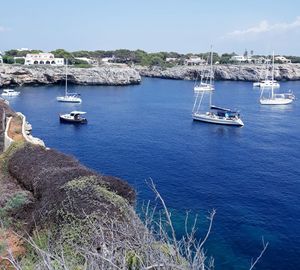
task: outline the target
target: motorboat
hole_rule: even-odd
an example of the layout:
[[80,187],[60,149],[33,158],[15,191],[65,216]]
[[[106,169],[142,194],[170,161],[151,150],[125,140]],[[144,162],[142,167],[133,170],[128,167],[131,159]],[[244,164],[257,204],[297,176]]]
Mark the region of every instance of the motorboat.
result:
[[60,114],[59,118],[61,123],[66,123],[81,124],[85,124],[87,123],[87,119],[81,116],[87,113],[86,112],[78,111],[72,111],[72,112],[65,114]]
[[212,49],[211,47],[210,60],[210,67],[207,75],[206,70],[203,70],[201,75],[201,79],[199,83],[196,82],[194,86],[194,90],[195,92],[204,91],[211,91],[215,90],[215,88],[213,82],[213,76],[214,78],[213,71],[213,54]]
[[68,64],[66,61],[66,69],[65,86],[65,95],[63,96],[59,96],[55,99],[59,102],[72,103],[81,103],[82,101],[80,94],[76,93],[69,93],[68,90],[67,78],[68,76],[68,72],[67,70]]
[[17,96],[21,93],[16,91],[15,91],[12,89],[3,89],[3,91],[1,95],[7,97],[12,97]]
[[193,120],[195,120],[209,123],[225,125],[238,126],[244,126],[244,124],[240,117],[240,115],[238,111],[234,111],[230,109],[223,108],[215,106],[211,106],[211,111],[204,113],[195,112],[192,114]]
[[272,79],[270,84],[271,86],[271,91],[272,92],[268,91],[269,93],[266,97],[265,92],[265,87],[262,87],[262,89],[260,99],[260,104],[263,105],[286,105],[291,103],[295,100],[295,96],[292,92],[284,93],[275,93],[274,90],[276,84],[274,82],[274,53],[273,51],[272,72]]

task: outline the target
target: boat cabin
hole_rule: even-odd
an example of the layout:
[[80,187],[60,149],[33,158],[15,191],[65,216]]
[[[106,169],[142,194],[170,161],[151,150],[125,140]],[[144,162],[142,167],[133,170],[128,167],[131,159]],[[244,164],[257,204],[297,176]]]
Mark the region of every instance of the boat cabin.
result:
[[215,106],[211,106],[211,109],[216,111],[215,114],[220,117],[225,117],[230,119],[235,118],[239,118],[239,116],[240,116],[238,111],[233,111],[233,110],[220,107]]

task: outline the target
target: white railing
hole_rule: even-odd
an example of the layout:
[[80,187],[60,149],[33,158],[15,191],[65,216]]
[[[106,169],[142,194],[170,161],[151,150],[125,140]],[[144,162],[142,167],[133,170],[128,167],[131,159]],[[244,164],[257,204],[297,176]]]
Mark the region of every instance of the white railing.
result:
[[11,121],[12,117],[8,117],[6,123],[6,125],[4,137],[4,151],[6,151],[13,142],[13,138],[12,140],[8,135],[9,126]]
[[26,119],[25,115],[21,114],[23,113],[17,112],[17,116],[18,114],[22,119],[22,134],[26,141],[33,144],[37,144],[45,147],[45,146],[44,142],[40,139],[32,136],[33,135],[28,135],[26,131],[27,131],[26,128]]

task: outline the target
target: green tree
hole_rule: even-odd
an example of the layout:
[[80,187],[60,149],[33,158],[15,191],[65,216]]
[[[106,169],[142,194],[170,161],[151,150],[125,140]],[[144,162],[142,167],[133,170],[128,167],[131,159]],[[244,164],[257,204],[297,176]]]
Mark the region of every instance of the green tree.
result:
[[23,58],[17,58],[16,60],[15,58],[15,63],[24,65],[25,61],[25,59]]
[[3,62],[7,64],[14,64],[15,62],[14,57],[12,56],[4,55],[3,58]]

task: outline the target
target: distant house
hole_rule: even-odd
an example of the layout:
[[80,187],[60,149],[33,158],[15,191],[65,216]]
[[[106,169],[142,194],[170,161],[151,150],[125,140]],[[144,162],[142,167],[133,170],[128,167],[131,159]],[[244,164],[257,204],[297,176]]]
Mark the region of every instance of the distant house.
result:
[[231,57],[229,61],[231,62],[238,63],[253,63],[253,59],[251,57],[240,55],[235,55]]
[[275,56],[275,61],[282,63],[288,64],[286,63],[291,63],[291,60],[286,58],[287,57],[281,56]]
[[169,63],[171,63],[174,62],[172,63],[179,61],[179,59],[175,57],[167,57],[165,61]]
[[31,49],[25,48],[20,48],[18,49],[16,50],[21,52],[22,51],[29,51]]
[[198,65],[205,64],[206,62],[205,60],[200,57],[196,56],[192,56],[189,58],[184,60],[184,64],[189,66]]
[[64,59],[62,58],[55,58],[53,54],[51,53],[40,53],[36,54],[27,54],[25,58],[25,62],[24,65],[48,65],[59,66],[63,66],[64,64]]
[[3,61],[2,52],[0,50],[0,62],[2,65]]
[[115,57],[113,56],[111,57],[105,57],[101,59],[102,62],[106,64],[107,64],[111,63],[115,61]]

